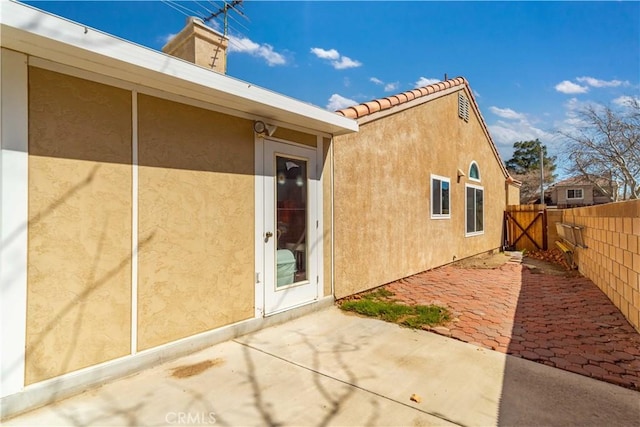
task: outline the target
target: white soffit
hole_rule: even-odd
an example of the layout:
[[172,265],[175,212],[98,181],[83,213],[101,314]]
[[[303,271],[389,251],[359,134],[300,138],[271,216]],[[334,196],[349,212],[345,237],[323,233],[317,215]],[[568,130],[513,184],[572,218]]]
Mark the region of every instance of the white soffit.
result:
[[0,1],[0,40],[3,47],[86,70],[106,75],[137,84],[196,99],[232,110],[335,135],[350,133],[359,130],[356,121],[312,105],[203,68],[154,50],[118,38],[79,24],[13,1]]

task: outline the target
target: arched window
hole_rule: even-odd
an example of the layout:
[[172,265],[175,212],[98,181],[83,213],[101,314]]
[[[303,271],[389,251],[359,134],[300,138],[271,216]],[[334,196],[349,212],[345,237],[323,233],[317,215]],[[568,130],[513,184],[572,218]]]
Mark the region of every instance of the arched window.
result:
[[478,166],[476,162],[472,160],[469,170],[469,178],[472,180],[476,181],[480,181],[480,174]]

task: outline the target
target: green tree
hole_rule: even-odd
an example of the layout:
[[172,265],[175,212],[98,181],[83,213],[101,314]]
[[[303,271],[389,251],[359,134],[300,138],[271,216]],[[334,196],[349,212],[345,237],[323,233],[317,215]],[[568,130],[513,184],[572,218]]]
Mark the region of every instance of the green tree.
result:
[[547,147],[541,143],[538,139],[535,140],[515,142],[513,157],[506,162],[506,166],[509,171],[514,174],[524,175],[531,171],[540,171],[540,147],[542,147],[545,172],[545,182],[548,171],[552,183],[555,176],[554,174],[556,167],[556,156],[548,156]]
[[514,143],[514,153],[512,158],[506,162],[506,166],[510,174],[517,180],[523,182],[520,191],[520,203],[525,204],[540,198],[540,149],[543,153],[544,183],[549,184],[555,181],[556,156],[548,156],[547,147],[537,139],[528,141],[520,141]]

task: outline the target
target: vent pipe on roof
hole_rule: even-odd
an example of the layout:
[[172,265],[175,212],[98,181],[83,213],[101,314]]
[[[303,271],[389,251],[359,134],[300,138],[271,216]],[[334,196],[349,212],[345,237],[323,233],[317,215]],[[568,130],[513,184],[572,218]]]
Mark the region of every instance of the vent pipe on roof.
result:
[[226,53],[228,45],[228,37],[227,37],[204,24],[201,19],[194,17],[189,17],[184,28],[167,43],[161,50],[170,55],[190,62],[195,64],[221,73],[226,73]]

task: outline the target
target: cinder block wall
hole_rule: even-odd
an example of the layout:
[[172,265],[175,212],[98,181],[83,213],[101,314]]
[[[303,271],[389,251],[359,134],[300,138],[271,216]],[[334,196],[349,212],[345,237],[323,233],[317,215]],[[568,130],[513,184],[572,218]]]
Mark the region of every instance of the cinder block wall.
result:
[[580,273],[592,280],[620,310],[636,330],[640,331],[640,200],[629,201],[563,210],[562,221],[584,227],[583,234],[588,249],[577,249],[577,262]]
[[563,222],[563,210],[553,209],[547,208],[546,212],[547,216],[547,236],[548,248],[551,249],[555,247],[555,242],[561,239],[560,238],[557,232],[556,223],[559,222]]

